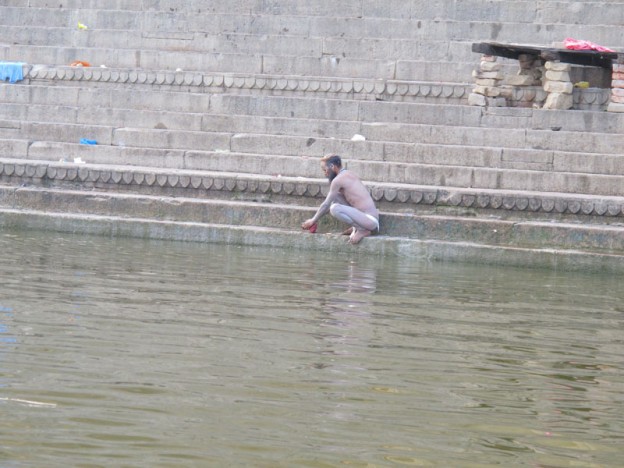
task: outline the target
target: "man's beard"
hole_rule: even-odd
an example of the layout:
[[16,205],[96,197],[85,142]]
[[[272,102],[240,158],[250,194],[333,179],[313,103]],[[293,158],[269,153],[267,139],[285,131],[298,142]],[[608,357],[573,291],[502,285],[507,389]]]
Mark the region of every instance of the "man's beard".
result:
[[331,171],[330,171],[327,177],[330,183],[332,182],[337,175],[335,172]]

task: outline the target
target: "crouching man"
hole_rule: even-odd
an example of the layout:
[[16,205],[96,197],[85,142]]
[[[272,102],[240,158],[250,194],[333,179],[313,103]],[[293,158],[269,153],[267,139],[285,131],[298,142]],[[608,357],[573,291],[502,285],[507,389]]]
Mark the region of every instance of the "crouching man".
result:
[[330,157],[325,161],[326,173],[330,182],[330,189],[328,195],[313,217],[302,223],[302,229],[309,229],[314,225],[328,212],[337,219],[350,225],[354,229],[348,239],[351,244],[357,244],[364,238],[379,230],[379,213],[369,192],[357,175],[343,168],[341,158],[335,155]]

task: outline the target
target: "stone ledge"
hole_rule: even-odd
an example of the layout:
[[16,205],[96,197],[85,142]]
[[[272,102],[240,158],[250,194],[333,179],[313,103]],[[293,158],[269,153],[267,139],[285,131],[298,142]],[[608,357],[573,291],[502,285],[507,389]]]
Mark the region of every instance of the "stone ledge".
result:
[[470,92],[470,84],[417,82],[393,80],[350,79],[327,77],[279,76],[263,75],[248,75],[221,73],[209,73],[190,71],[167,71],[136,69],[120,69],[89,67],[85,68],[79,67],[39,65],[26,64],[24,68],[24,80],[50,80],[55,81],[155,85],[162,85],[174,87],[191,87],[197,92],[218,88],[222,90],[243,90],[345,94],[364,96],[394,98],[431,98],[466,99]]
[[[146,188],[248,193],[253,194],[321,198],[325,196],[328,186],[325,180],[294,177],[266,176],[235,173],[157,169],[141,167],[41,162],[42,161],[0,160],[0,179],[14,185],[26,183],[76,185],[80,187],[100,187],[111,189],[116,186],[122,190]],[[469,209],[484,209],[533,213],[564,214],[613,217],[624,217],[624,197],[583,195],[545,192],[531,192],[425,186],[384,183],[367,183],[374,201],[402,205],[421,205],[455,207]]]

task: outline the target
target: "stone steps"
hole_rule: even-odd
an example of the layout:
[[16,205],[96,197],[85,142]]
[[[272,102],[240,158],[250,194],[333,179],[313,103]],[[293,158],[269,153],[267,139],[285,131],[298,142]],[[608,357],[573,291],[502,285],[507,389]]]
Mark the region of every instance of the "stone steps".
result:
[[318,234],[313,235],[300,231],[300,222],[313,214],[327,190],[327,182],[322,179],[268,176],[230,172],[188,171],[157,168],[61,163],[0,159],[0,228],[43,229],[109,235],[116,235],[306,249],[347,250],[355,254],[407,255],[439,260],[460,260],[512,265],[610,270],[621,271],[624,252],[624,197],[602,197],[598,196],[467,189],[453,189],[381,182],[367,184],[381,212],[382,234],[367,239],[356,249],[345,245],[345,238],[337,234],[344,227],[328,216],[322,220]]
[[[213,125],[220,116],[212,115],[208,122],[204,121],[201,126],[218,128],[224,131],[191,131],[120,127],[64,123],[0,121],[0,138],[14,138],[65,143],[77,143],[82,137],[96,140],[98,144],[135,148],[177,150],[194,150],[201,148],[209,151],[309,157],[318,157],[331,152],[342,154],[349,159],[384,161],[389,164],[409,163],[536,170],[551,172],[567,172],[593,174],[624,175],[624,160],[619,152],[621,136],[603,137],[586,133],[586,140],[595,141],[594,151],[583,151],[586,147],[577,148],[565,138],[575,139],[571,132],[555,132],[548,130],[511,130],[505,133],[505,139],[501,141],[500,130],[463,127],[432,127],[424,125],[364,124],[343,124],[343,136],[328,137],[293,135],[285,128],[279,130],[280,125],[288,127],[288,120],[282,119],[276,123],[270,117],[263,120],[276,124],[274,129],[258,125],[258,132],[276,131],[285,134],[257,133],[236,133],[226,132],[228,122],[236,121],[236,116],[223,116],[223,124]],[[315,121],[300,120],[292,124],[299,130],[291,133],[305,133],[313,128]],[[354,129],[366,136],[367,141],[352,141],[349,137]],[[557,146],[544,147],[549,137],[561,143],[563,150],[556,150]],[[527,148],[520,147],[524,138]],[[599,153],[600,148],[611,153]],[[317,128],[318,134],[326,131]],[[484,146],[473,145],[477,141]],[[427,138],[427,134],[437,137]]]
[[[624,175],[616,175],[545,171],[491,167],[464,166],[448,164],[442,165],[431,163],[426,164],[347,159],[345,163],[348,168],[353,170],[365,180],[374,181],[392,181],[397,184],[408,184],[500,190],[517,190],[543,192],[584,193],[606,196],[616,196],[620,194]],[[2,144],[17,157],[55,161],[62,160],[71,161],[78,157],[89,163],[143,165],[176,169],[223,171],[236,171],[266,175],[281,175],[291,177],[316,177],[319,173],[318,158],[298,155],[261,154],[248,152],[232,152],[225,150],[209,152],[153,149],[117,147],[102,145],[93,146],[69,143],[41,141],[20,146],[17,142]],[[26,150],[26,155],[15,153]]]
[[[4,7],[1,21],[7,28],[14,27],[16,47],[4,49],[5,59],[54,64],[68,63],[69,54],[78,52],[84,60],[116,66],[136,65],[151,69],[156,62],[160,68],[200,69],[197,64],[210,64],[215,71],[219,65],[237,66],[247,74],[261,67],[264,72],[313,76],[360,76],[432,81],[443,81],[450,71],[455,77],[470,76],[472,57],[470,43],[485,40],[548,44],[569,35],[571,25],[577,24],[580,11],[585,19],[584,34],[602,44],[616,46],[620,39],[619,29],[621,18],[616,9],[598,1],[593,8],[578,4],[571,6],[559,1],[554,8],[529,2],[491,1],[487,10],[449,0],[433,7],[420,2],[399,2],[390,9],[378,2],[354,2],[338,7],[328,1],[304,6],[299,2],[277,6],[256,1],[238,2],[228,8],[201,3],[166,5],[158,1],[138,11],[118,3],[60,8],[55,4],[21,4],[17,1]],[[78,21],[89,24],[89,30],[80,31],[74,28]],[[52,49],[36,49],[51,43]],[[163,55],[148,53],[159,50]],[[183,53],[170,54],[174,49]]]
[[33,45],[9,45],[0,48],[0,60],[55,65],[68,65],[77,60],[87,62],[96,67],[172,70],[180,69],[190,71],[209,70],[213,72],[221,72],[247,74],[294,75],[312,77],[360,78],[365,79],[373,77],[389,80],[417,80],[431,82],[444,82],[449,76],[465,77],[457,83],[468,83],[471,73],[475,66],[472,61],[460,62],[432,61],[428,60],[395,62],[361,58],[350,58],[338,59],[333,56],[280,56],[267,53],[261,55],[207,52],[131,49],[119,49],[113,48],[41,46]]
[[[620,149],[624,144],[624,136],[616,131],[624,122],[620,116],[586,112],[549,113],[523,109],[487,110],[467,106],[340,99],[176,92],[159,89],[106,86],[102,87],[32,85],[18,86],[4,84],[0,88],[7,119],[0,122],[0,138],[27,140],[34,143],[4,143],[5,156],[56,161],[92,154],[94,163],[126,160],[133,164],[208,170],[241,170],[266,174],[315,177],[319,168],[305,158],[319,157],[330,152],[342,154],[366,181],[389,180],[409,184],[503,190],[515,189],[552,192],[587,193],[608,196],[619,195],[624,167]],[[100,144],[89,152],[74,145],[82,138],[95,140]],[[607,121],[604,132],[583,132],[581,137],[571,129],[579,127],[581,121],[594,131]],[[260,133],[232,133],[232,127],[241,129],[252,121]],[[129,153],[102,150],[102,146],[116,146],[133,151]],[[351,141],[350,136],[355,129],[365,136],[366,141]],[[117,126],[115,119],[122,116],[124,123],[134,123],[142,126]],[[567,125],[565,131],[554,125],[557,117]],[[324,137],[303,134],[315,131]],[[40,116],[48,122],[32,121]],[[334,122],[338,132],[331,134]]]
[[[23,86],[0,84],[0,102],[5,103],[5,117],[17,120],[34,120],[107,124],[116,126],[136,126],[139,121],[149,128],[160,115],[160,128],[178,128],[190,130],[212,130],[216,127],[238,128],[240,132],[255,121],[254,128],[265,128],[263,133],[292,132],[288,122],[292,120],[294,130],[313,133],[319,125],[330,137],[328,126],[335,122],[338,136],[351,136],[355,123],[361,124],[358,130],[369,132],[368,139],[379,139],[386,135],[394,141],[469,145],[478,140],[495,142],[497,146],[526,147],[550,147],[554,150],[573,150],[586,141],[580,151],[602,153],[617,152],[624,127],[624,116],[617,114],[574,110],[557,112],[522,109],[490,109],[461,105],[369,101],[279,96],[168,92],[155,87],[111,87],[49,86],[34,84]],[[578,140],[570,132],[584,132],[584,138]],[[505,138],[500,138],[500,128],[505,130]],[[276,129],[271,128],[272,121],[277,122]]]
[[[144,195],[132,193],[118,193],[44,188],[0,186],[0,204],[5,209],[116,217],[241,226],[299,231],[301,222],[314,214],[314,207],[291,204],[272,203],[260,201],[239,201]],[[583,250],[624,255],[624,224],[593,223],[588,225],[577,222],[557,222],[542,220],[506,219],[491,217],[448,216],[431,214],[401,213],[386,211],[380,217],[382,227],[381,236],[388,235],[410,239],[435,240],[530,248],[542,247],[544,236],[551,239],[550,248]],[[320,223],[319,233],[340,232],[345,227],[329,216]]]
[[[244,245],[259,245],[283,248],[308,249],[359,254],[395,255],[425,258],[431,260],[457,260],[532,267],[557,267],[582,270],[621,271],[624,251],[622,231],[624,226],[590,226],[579,224],[521,222],[454,217],[382,213],[382,228],[393,232],[367,238],[357,247],[345,245],[346,237],[338,235],[341,227],[326,218],[321,223],[322,229],[315,235],[299,230],[299,223],[313,212],[315,208],[244,202],[232,202],[91,192],[4,187],[0,191],[0,226],[4,228],[39,229],[106,235],[125,236]],[[549,236],[549,248],[543,248],[544,236]],[[325,233],[329,228],[334,233]]]
[[[100,108],[111,109],[176,112],[295,119],[397,123],[448,126],[543,129],[604,134],[622,133],[624,129],[624,116],[620,114],[576,110],[554,113],[550,111],[515,108],[484,108],[453,104],[395,101],[396,94],[411,92],[415,95],[452,96],[462,99],[467,89],[440,84],[433,94],[434,86],[412,82],[408,83],[339,81],[317,81],[315,90],[311,89],[313,80],[292,77],[244,76],[216,76],[152,72],[144,73],[139,70],[108,70],[62,67],[58,68],[33,70],[29,86],[19,86],[0,83],[0,98],[3,103],[16,105],[74,107],[80,108],[84,117]],[[326,95],[334,86],[340,87],[329,100]],[[271,87],[276,94],[278,86],[282,95],[266,95]],[[138,83],[141,72],[145,84]],[[85,73],[90,73],[90,79],[85,79]],[[326,91],[319,93],[321,84]],[[231,92],[224,94],[224,87]],[[386,96],[391,100],[383,102]]]
[[[277,203],[318,205],[327,192],[328,184],[324,179],[261,174],[232,171],[187,170],[116,165],[109,163],[103,165],[0,159],[0,179],[13,186],[80,187],[110,191],[128,191],[151,195],[160,194],[189,198],[250,199]],[[417,209],[438,214],[457,214],[457,210],[501,217],[512,216],[535,220],[555,220],[575,219],[579,216],[591,223],[595,216],[599,223],[617,222],[624,214],[624,197],[540,192],[532,192],[524,190],[496,190],[366,181],[371,194],[382,210],[400,213],[410,213]]]
[[[614,48],[622,48],[622,2],[548,2],[493,0],[485,8],[477,2],[365,1],[268,2],[261,0],[222,2],[155,0],[0,0],[0,60],[27,62],[25,81],[15,85],[0,83],[0,185],[0,227],[38,228],[103,234],[345,251],[357,254],[391,254],[508,264],[622,271],[624,200],[620,193],[624,176],[624,113],[469,107],[465,105],[479,57],[471,51],[471,43],[486,41],[546,44],[574,35]],[[298,225],[316,209],[329,185],[319,176],[318,157],[330,152],[342,154],[349,169],[361,175],[382,213],[382,234],[365,240],[357,249],[345,244],[337,222],[324,218],[319,235],[303,234]],[[575,98],[589,106],[604,97],[576,89]],[[68,68],[73,60],[86,60],[96,67]],[[499,60],[507,72],[518,66],[514,61]],[[81,137],[99,141],[96,146],[78,144]],[[357,133],[366,141],[351,141]]]

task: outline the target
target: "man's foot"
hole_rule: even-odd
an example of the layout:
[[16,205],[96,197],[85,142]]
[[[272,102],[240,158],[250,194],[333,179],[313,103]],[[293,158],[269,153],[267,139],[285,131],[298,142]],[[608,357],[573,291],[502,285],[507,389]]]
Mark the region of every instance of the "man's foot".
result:
[[350,235],[352,234],[354,229],[353,227],[351,227],[347,228],[344,232],[343,230],[342,235]]
[[352,233],[349,238],[348,242],[351,244],[357,244],[365,237],[370,236],[372,232],[367,230],[359,229],[355,229],[355,227]]

